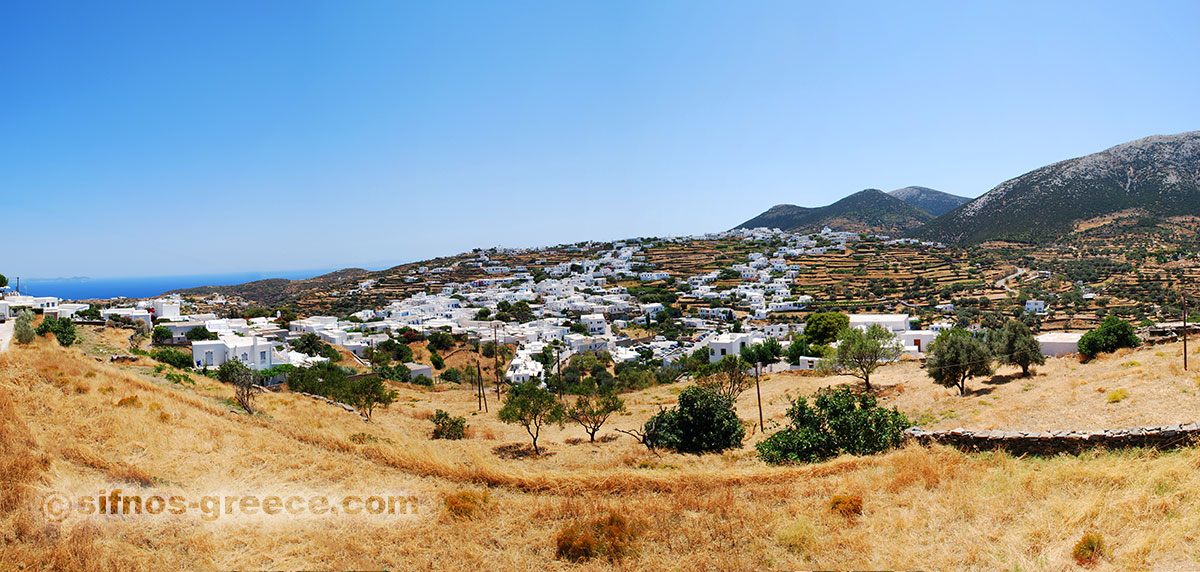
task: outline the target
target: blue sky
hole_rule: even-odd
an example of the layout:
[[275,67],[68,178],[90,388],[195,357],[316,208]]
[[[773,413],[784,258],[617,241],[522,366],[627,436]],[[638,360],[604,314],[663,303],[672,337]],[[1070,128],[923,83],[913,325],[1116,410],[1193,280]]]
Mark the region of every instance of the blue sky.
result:
[[137,276],[357,266],[376,267],[494,245],[519,246],[727,229],[779,202],[818,206],[863,189],[922,185],[972,197],[1038,166],[1153,134],[1200,130],[1200,74],[1195,74],[1200,2],[660,2],[603,0],[560,2],[9,2],[0,9],[0,271],[10,276]]

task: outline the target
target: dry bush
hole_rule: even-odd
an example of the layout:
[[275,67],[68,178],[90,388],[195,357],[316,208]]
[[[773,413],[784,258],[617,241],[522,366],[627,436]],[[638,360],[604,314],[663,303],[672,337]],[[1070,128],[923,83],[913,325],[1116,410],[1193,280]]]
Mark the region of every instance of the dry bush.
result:
[[472,519],[480,516],[490,503],[490,494],[486,490],[482,492],[460,491],[446,496],[443,502],[446,513],[456,519]]
[[1106,554],[1106,547],[1102,536],[1097,533],[1086,533],[1074,547],[1072,551],[1072,555],[1078,565],[1092,567]]
[[635,543],[642,532],[642,525],[612,511],[604,516],[586,521],[577,520],[566,525],[558,532],[555,538],[557,558],[574,562],[582,562],[601,556],[611,561],[617,561],[633,553]]
[[140,407],[141,403],[137,395],[133,395],[131,396],[127,396],[119,400],[115,404],[115,406],[120,407]]
[[819,544],[818,534],[815,526],[807,517],[800,516],[776,532],[775,539],[782,546],[789,550],[803,555],[810,556],[814,554]]
[[1124,389],[1118,389],[1108,394],[1106,398],[1106,403],[1117,403],[1129,397],[1128,391]]
[[836,495],[832,497],[830,505],[832,511],[846,518],[853,518],[862,514],[863,510],[863,502],[861,496],[857,495]]

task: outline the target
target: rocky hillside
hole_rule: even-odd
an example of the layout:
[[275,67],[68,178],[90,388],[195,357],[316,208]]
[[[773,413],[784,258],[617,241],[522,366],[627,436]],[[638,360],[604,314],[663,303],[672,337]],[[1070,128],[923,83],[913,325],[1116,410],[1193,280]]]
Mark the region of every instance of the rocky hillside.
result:
[[826,225],[836,230],[894,234],[912,230],[933,219],[932,215],[897,198],[876,189],[868,189],[856,193],[827,206],[811,208],[785,204],[775,206],[763,213],[743,223],[735,228],[777,228],[788,231],[818,231]]
[[1156,135],[1116,146],[1101,152],[1048,165],[1003,183],[982,196],[942,216],[925,226],[912,232],[912,236],[952,243],[976,243],[993,239],[1041,242],[1054,240],[1071,231],[1075,222],[1122,211],[1139,211],[1152,216],[1200,215],[1200,131],[1172,135]]
[[909,186],[889,192],[888,194],[930,214],[936,217],[944,214],[972,200],[969,198],[947,193],[926,187],[916,186]]

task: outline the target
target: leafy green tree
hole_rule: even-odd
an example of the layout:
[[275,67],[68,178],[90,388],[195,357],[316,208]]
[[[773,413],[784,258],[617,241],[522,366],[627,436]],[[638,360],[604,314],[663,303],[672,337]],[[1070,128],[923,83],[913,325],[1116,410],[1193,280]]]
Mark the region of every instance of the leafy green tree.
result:
[[101,318],[100,310],[94,307],[90,307],[83,310],[76,312],[76,316],[84,320],[100,320]]
[[431,351],[438,352],[449,351],[455,346],[455,340],[451,334],[444,332],[433,332],[427,336],[428,341],[427,348]]
[[491,310],[488,308],[482,308],[476,313],[475,318],[477,320],[487,320],[491,315]]
[[660,411],[645,424],[645,434],[651,439],[646,445],[651,448],[660,446],[684,453],[700,454],[710,452],[716,452],[739,447],[745,434],[745,430],[735,412],[733,399],[699,386],[693,386],[684,390],[679,397],[678,404],[670,410]]
[[170,330],[164,326],[155,326],[152,331],[152,342],[155,344],[163,344],[169,342],[173,337]]
[[815,345],[827,345],[836,340],[838,334],[849,326],[849,316],[838,312],[821,312],[810,315],[806,322],[804,333],[810,344]]
[[783,354],[783,350],[779,342],[773,338],[769,338],[765,341],[757,344],[753,344],[742,351],[741,356],[745,361],[753,365],[755,372],[755,383],[760,422],[760,430],[765,430],[764,418],[762,408],[760,382],[762,368],[778,361]]
[[868,393],[856,395],[848,389],[834,390],[827,389],[817,394],[811,407],[804,397],[794,400],[787,413],[791,423],[755,446],[760,456],[766,463],[775,464],[819,462],[840,454],[866,455],[884,451],[901,445],[904,430],[911,426],[906,416],[894,408],[890,410],[877,406],[875,397]]
[[364,413],[368,420],[372,417],[374,409],[378,406],[386,408],[396,400],[397,392],[391,389],[379,375],[365,375],[348,380],[349,381],[344,401]]
[[960,391],[960,395],[965,395],[965,382],[972,377],[985,376],[992,374],[991,352],[985,343],[974,337],[967,331],[959,328],[954,328],[940,333],[928,349],[929,356],[926,363],[926,372],[939,385],[946,387],[957,387]]
[[838,336],[838,346],[830,356],[822,361],[821,368],[830,370],[845,371],[855,377],[864,381],[866,391],[871,391],[870,376],[882,363],[896,360],[903,352],[902,344],[897,336],[889,329],[879,324],[872,324],[865,330],[854,328],[846,328]]
[[792,365],[799,365],[803,357],[821,357],[813,354],[819,353],[810,347],[807,342],[807,338],[801,335],[796,337],[788,347],[785,352],[786,360]]
[[52,332],[61,346],[68,347],[74,343],[76,339],[76,331],[73,322],[68,318],[45,317],[36,330],[36,335],[45,335]]
[[[218,338],[217,334],[208,330],[205,326],[200,326],[189,330],[185,334],[185,338],[189,341],[206,341],[219,339]],[[316,338],[315,334],[309,334]],[[316,354],[308,354],[312,356]]]
[[8,281],[7,277],[2,274],[0,274],[0,289],[2,289],[8,286]]
[[565,413],[564,407],[557,401],[552,393],[541,387],[537,380],[531,380],[513,387],[506,394],[503,407],[498,412],[499,419],[505,423],[522,425],[531,437],[535,454],[541,454],[537,444],[541,428],[548,424],[556,424],[561,426]]
[[1023,376],[1029,376],[1031,365],[1043,365],[1046,361],[1039,344],[1026,324],[1017,320],[1009,320],[1000,330],[990,330],[989,335],[989,344],[994,355],[1000,363],[1021,367]]
[[28,310],[24,310],[17,316],[14,326],[14,336],[16,343],[24,345],[33,342],[37,335],[36,331],[32,325],[34,318],[34,313]]
[[589,436],[589,441],[594,443],[596,434],[611,415],[625,410],[624,401],[612,393],[605,393],[598,395],[583,395],[577,398],[565,412],[566,418],[579,424]]
[[535,317],[533,312],[528,302],[521,300],[512,305],[508,313],[515,319],[521,323],[532,321]]
[[1097,328],[1084,334],[1078,342],[1078,349],[1080,354],[1089,359],[1093,358],[1100,353],[1110,353],[1121,348],[1132,348],[1140,345],[1141,341],[1137,336],[1132,325],[1113,315],[1105,316],[1101,325]]

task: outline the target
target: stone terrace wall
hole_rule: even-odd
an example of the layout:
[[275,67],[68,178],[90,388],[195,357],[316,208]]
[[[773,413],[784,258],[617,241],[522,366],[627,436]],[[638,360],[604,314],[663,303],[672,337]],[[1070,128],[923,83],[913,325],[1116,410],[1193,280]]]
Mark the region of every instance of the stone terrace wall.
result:
[[960,428],[950,430],[928,431],[913,426],[904,433],[921,444],[939,443],[966,450],[978,451],[989,450],[1003,450],[1013,454],[1038,454],[1077,453],[1085,449],[1142,447],[1164,449],[1187,445],[1200,436],[1200,424],[1191,423],[1184,425],[1156,426],[1089,431],[1067,431],[1033,432],[992,430],[970,431]]

